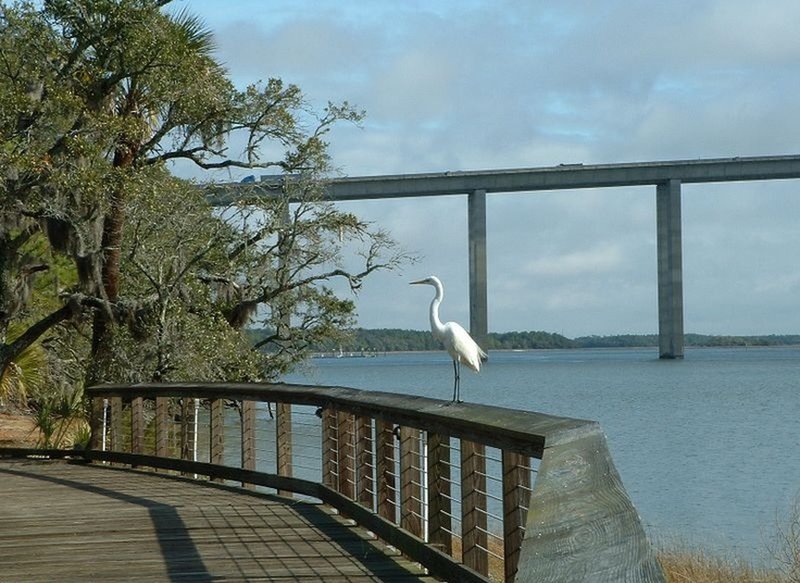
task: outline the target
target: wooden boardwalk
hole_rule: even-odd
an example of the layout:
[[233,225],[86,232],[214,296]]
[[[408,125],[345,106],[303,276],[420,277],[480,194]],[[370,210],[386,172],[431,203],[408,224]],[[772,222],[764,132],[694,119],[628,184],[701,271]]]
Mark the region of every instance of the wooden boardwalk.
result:
[[314,582],[390,582],[433,581],[416,566],[325,506],[176,477],[98,465],[57,461],[0,460],[0,582],[130,581],[209,582],[237,581]]

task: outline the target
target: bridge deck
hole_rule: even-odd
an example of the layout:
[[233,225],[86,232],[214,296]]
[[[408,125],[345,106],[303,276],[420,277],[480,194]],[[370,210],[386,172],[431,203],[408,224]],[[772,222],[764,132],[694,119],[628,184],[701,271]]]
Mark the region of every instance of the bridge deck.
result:
[[433,581],[416,567],[325,506],[175,477],[104,466],[56,461],[0,460],[0,578],[4,581],[244,581],[385,582]]

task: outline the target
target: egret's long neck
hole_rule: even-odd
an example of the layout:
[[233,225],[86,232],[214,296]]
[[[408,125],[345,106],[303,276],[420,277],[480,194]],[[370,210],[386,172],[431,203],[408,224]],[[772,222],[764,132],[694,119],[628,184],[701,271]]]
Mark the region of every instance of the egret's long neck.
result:
[[439,307],[444,295],[443,288],[440,283],[436,282],[434,286],[436,290],[436,294],[430,305],[430,319],[431,329],[436,337],[441,337],[444,332],[444,326],[439,317]]

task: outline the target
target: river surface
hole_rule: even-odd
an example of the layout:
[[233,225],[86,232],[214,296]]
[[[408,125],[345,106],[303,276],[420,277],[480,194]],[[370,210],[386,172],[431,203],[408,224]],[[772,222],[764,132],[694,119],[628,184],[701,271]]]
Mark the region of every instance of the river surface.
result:
[[[698,545],[718,555],[742,557],[762,566],[772,563],[768,549],[778,524],[784,522],[800,489],[800,347],[773,347],[765,348],[689,348],[683,361],[659,361],[657,349],[588,349],[493,352],[480,375],[462,370],[462,398],[467,401],[599,421],[604,429],[615,464],[651,538],[659,545]],[[389,354],[368,358],[315,358],[306,370],[285,377],[288,382],[335,385],[448,399],[452,398],[452,364],[445,352]]]

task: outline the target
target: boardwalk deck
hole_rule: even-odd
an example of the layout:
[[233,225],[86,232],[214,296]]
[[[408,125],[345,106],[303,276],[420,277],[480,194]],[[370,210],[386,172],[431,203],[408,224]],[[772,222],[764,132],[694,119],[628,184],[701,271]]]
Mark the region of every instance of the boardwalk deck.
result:
[[166,581],[217,582],[230,581],[321,582],[391,582],[432,581],[419,568],[325,506],[175,477],[106,466],[58,461],[0,460],[0,582],[70,581]]

